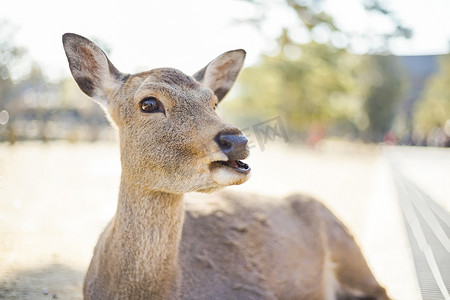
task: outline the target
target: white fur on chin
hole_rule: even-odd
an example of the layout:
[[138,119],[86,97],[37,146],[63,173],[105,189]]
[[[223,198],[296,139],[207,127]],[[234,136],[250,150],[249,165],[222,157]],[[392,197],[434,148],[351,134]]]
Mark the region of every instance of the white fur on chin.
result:
[[219,185],[224,186],[235,185],[239,185],[247,181],[250,177],[250,173],[246,174],[237,172],[230,169],[226,167],[221,167],[213,170],[212,175],[213,180]]

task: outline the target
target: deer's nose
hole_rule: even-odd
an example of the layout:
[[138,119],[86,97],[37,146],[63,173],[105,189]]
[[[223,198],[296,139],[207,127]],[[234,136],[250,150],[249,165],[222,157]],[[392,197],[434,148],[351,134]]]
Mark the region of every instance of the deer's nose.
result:
[[237,160],[244,159],[249,155],[249,151],[247,146],[248,142],[247,138],[243,135],[239,133],[240,134],[235,134],[224,132],[220,132],[215,138],[216,143],[218,144],[221,151],[226,154],[229,160]]

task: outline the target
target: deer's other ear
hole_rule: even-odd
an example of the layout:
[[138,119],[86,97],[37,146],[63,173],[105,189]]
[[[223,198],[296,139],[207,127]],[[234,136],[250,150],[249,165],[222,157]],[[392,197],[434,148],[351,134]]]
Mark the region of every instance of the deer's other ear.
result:
[[70,33],[63,34],[63,44],[71,72],[80,89],[87,95],[91,97],[106,108],[108,106],[110,97],[114,91],[118,89],[123,83],[127,76],[118,71],[109,60],[104,52],[96,45],[91,41],[81,36]]
[[246,53],[243,49],[239,49],[237,50],[229,51],[222,54],[212,61],[205,67],[193,75],[194,78],[205,86],[211,89],[217,97],[220,102],[231,88],[236,79],[239,72],[242,68]]

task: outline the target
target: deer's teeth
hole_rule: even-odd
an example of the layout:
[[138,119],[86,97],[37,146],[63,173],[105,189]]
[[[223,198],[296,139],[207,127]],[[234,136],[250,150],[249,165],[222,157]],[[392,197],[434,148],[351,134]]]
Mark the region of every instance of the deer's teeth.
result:
[[239,160],[230,160],[226,161],[218,161],[216,162],[227,167],[233,168],[232,169],[242,173],[246,173],[250,172],[251,169],[250,169],[249,165]]
[[248,169],[250,169],[249,165],[239,160],[237,161],[236,162],[239,168],[247,170]]

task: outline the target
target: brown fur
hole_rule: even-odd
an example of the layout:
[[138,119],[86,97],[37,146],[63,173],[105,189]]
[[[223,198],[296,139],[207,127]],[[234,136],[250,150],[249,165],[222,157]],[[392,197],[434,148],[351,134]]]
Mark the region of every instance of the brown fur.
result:
[[[122,172],[117,210],[115,215],[99,238],[85,281],[84,290],[85,299],[359,299],[388,299],[384,290],[375,280],[354,240],[345,227],[330,211],[317,201],[298,195],[278,200],[261,196],[224,193],[208,194],[201,203],[184,202],[182,194],[193,191],[212,191],[226,186],[245,182],[250,176],[211,162],[228,160],[214,139],[221,132],[240,134],[239,130],[223,122],[215,113],[214,107],[227,93],[241,68],[245,54],[242,49],[224,53],[191,77],[177,70],[166,68],[133,75],[121,74],[109,61],[104,53],[88,39],[72,34],[67,34],[62,38],[73,76],[82,90],[101,104],[118,128],[120,141]],[[156,97],[164,107],[163,112],[147,113],[140,111],[140,101],[148,97]]]

